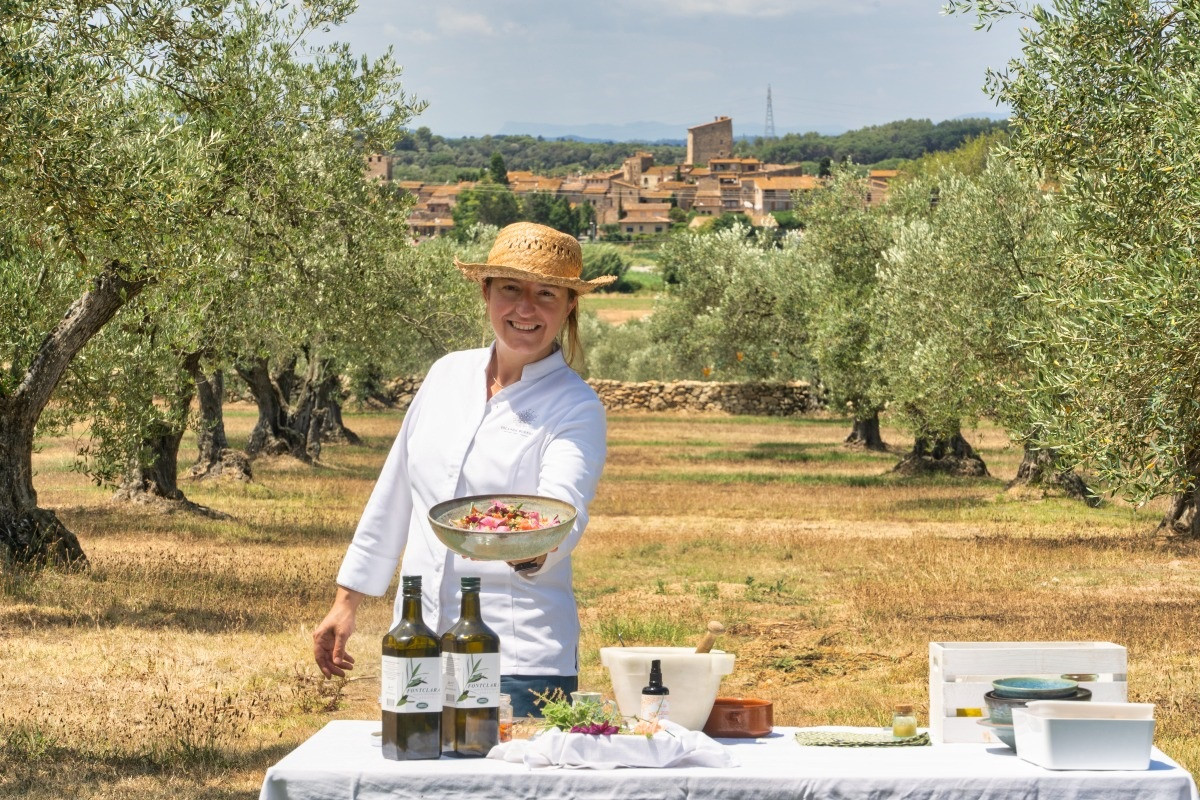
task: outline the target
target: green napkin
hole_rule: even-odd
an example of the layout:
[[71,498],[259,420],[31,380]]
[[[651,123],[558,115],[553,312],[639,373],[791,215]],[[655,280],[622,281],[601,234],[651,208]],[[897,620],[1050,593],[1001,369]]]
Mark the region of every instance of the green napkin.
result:
[[798,743],[805,746],[873,747],[882,746],[890,747],[899,746],[929,746],[931,742],[927,731],[914,736],[902,738],[895,738],[888,732],[857,732],[808,729],[796,732],[795,738]]

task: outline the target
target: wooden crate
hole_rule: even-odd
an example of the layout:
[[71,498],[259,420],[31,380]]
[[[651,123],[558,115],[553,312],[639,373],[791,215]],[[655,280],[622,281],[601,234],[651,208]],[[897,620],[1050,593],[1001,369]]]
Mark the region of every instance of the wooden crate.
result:
[[1092,700],[1099,702],[1127,702],[1127,656],[1125,647],[1109,642],[931,642],[929,651],[930,679],[929,731],[935,742],[999,742],[989,729],[977,723],[988,716],[983,694],[992,690],[991,681],[1003,677],[1026,676],[1056,677],[1062,674],[1096,674],[1096,680],[1079,683],[1092,691]]

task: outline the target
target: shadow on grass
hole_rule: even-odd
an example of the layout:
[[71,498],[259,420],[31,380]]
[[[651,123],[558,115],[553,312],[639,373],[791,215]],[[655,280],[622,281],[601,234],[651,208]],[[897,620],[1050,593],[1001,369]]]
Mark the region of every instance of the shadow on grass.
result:
[[[145,755],[127,754],[99,755],[82,748],[67,746],[55,746],[36,759],[0,757],[0,797],[77,797],[84,794],[107,797],[128,795],[127,785],[131,779],[163,779],[162,791],[155,796],[185,797],[200,800],[252,800],[259,796],[259,789],[242,789],[218,785],[199,786],[203,782],[218,779],[232,771],[258,773],[261,779],[269,768],[294,749],[293,744],[273,744],[211,764],[193,765],[179,759],[157,759]],[[179,791],[179,783],[188,785],[191,791]]]
[[136,609],[113,604],[102,611],[73,610],[50,608],[0,611],[0,630],[35,627],[39,629],[104,628],[131,628],[145,630],[170,630],[191,633],[217,634],[237,632],[277,633],[283,625],[278,617],[240,611],[233,613],[209,608],[156,602]]
[[803,463],[895,463],[895,454],[833,447],[826,443],[763,442],[746,449],[720,449],[698,454],[680,453],[672,457],[683,460],[736,462],[743,461],[756,462]]
[[[72,506],[53,509],[65,526],[80,537],[86,551],[88,539],[97,539],[109,535],[125,535],[151,523],[156,530],[146,530],[146,543],[165,543],[180,535],[210,538],[214,541],[230,541],[281,546],[333,544],[348,545],[353,531],[345,526],[322,520],[314,521],[297,514],[296,518],[264,520],[240,517],[234,512],[229,520],[216,520],[182,512],[150,512],[131,506],[113,504],[98,506]],[[244,498],[236,498],[239,503],[246,502]]]
[[[849,432],[852,422],[849,418],[807,416],[803,417],[779,417],[739,416],[688,416],[687,421],[688,426],[719,425],[789,426],[801,427],[820,426],[845,427]],[[609,413],[608,418],[610,424],[617,420],[624,426],[643,424],[679,423],[681,417],[677,414],[617,414]]]
[[977,478],[940,475],[918,476],[901,476],[890,473],[854,475],[839,475],[816,473],[751,472],[707,472],[703,471],[681,472],[634,472],[604,477],[608,482],[658,482],[724,486],[731,485],[776,485],[831,486],[869,488],[941,486],[971,488],[985,487],[991,489],[1003,486],[1003,481],[987,478]]

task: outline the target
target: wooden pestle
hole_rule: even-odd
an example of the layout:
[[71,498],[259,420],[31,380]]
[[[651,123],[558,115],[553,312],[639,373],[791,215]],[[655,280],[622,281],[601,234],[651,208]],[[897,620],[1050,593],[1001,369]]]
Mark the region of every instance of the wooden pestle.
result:
[[722,623],[714,620],[708,623],[706,632],[701,639],[695,650],[696,653],[706,653],[710,652],[715,642],[716,636],[724,632],[724,627]]

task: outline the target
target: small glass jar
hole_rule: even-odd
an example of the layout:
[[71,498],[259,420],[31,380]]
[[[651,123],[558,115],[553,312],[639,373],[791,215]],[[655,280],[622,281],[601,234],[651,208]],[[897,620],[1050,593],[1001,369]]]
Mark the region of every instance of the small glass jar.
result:
[[917,721],[913,706],[908,704],[899,704],[894,707],[892,719],[892,735],[897,738],[909,738],[917,735]]
[[501,692],[499,696],[499,741],[504,742],[511,741],[513,737],[513,732],[514,714],[510,696]]

